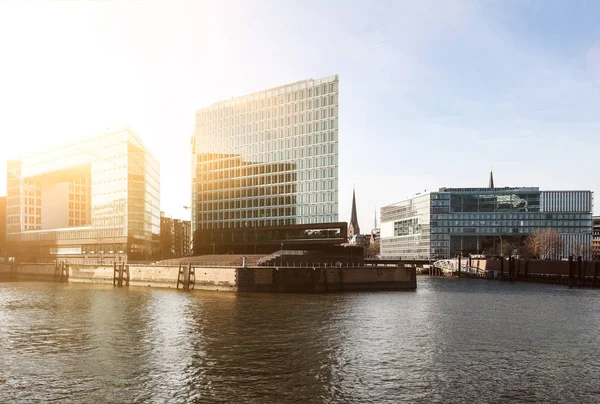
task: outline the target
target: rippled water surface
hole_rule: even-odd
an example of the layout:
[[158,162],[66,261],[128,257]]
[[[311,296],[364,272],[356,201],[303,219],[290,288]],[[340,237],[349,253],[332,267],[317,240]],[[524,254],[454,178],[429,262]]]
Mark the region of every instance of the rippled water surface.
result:
[[65,402],[232,402],[272,403],[497,402],[600,402],[600,292],[542,285],[500,283],[491,281],[420,278],[417,292],[402,292],[306,295],[211,293],[89,285],[26,283],[0,283],[0,402],[56,401]]

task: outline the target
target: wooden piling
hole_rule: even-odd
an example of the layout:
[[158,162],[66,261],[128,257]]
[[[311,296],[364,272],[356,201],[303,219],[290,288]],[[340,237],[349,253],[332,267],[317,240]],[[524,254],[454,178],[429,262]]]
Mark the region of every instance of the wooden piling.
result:
[[583,273],[582,262],[582,258],[583,257],[579,256],[577,258],[577,287],[580,288],[583,286]]
[[119,276],[117,268],[117,263],[115,262],[113,262],[113,286],[116,286],[118,281]]
[[574,271],[575,273],[574,265],[573,256],[569,256],[568,261],[569,259],[569,274],[568,285],[570,288],[573,287],[574,281]]
[[191,263],[188,263],[188,289],[194,289],[195,287],[195,267],[193,267]]

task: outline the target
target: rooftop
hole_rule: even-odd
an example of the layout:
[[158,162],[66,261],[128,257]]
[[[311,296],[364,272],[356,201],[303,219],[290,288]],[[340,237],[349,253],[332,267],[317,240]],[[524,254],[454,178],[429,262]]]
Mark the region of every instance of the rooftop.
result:
[[282,85],[244,95],[230,98],[225,100],[218,101],[207,107],[199,109],[198,112],[201,112],[205,110],[211,110],[229,106],[238,105],[251,101],[261,100],[266,98],[291,92],[306,88],[311,88],[325,83],[329,83],[338,80],[338,74],[317,79],[307,79]]

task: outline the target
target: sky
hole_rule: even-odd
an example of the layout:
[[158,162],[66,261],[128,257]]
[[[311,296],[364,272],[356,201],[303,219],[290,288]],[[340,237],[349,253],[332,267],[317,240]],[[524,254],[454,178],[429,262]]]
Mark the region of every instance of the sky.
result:
[[108,1],[28,2],[8,0],[0,3],[0,195],[6,195],[6,160],[100,133],[105,129],[129,125],[161,163],[161,208],[168,216],[188,218],[184,205],[190,205],[190,145],[196,110],[221,100],[301,80],[339,74],[339,220],[349,221],[353,185],[362,232],[372,229],[375,210],[427,190],[443,187],[486,187],[491,166],[497,186],[538,186],[544,189],[589,189],[600,192],[596,163],[600,147],[600,1],[539,0],[454,1],[284,1]]

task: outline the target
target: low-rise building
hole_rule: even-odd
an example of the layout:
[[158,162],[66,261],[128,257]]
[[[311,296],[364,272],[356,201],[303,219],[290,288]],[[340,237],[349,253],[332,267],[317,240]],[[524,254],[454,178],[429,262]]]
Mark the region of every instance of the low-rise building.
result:
[[161,213],[160,255],[161,259],[165,259],[190,255],[191,247],[191,222],[183,220],[166,217],[162,211]]
[[420,259],[431,260],[471,254],[504,255],[518,253],[523,250],[527,236],[542,229],[550,229],[560,234],[561,256],[582,255],[586,258],[591,258],[593,195],[592,191],[541,191],[536,187],[516,187],[494,188],[492,182],[489,188],[441,188],[437,191],[424,193],[385,207],[381,208],[381,258],[386,259]]

